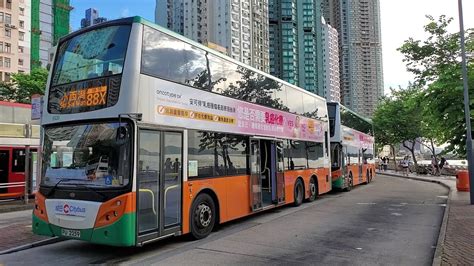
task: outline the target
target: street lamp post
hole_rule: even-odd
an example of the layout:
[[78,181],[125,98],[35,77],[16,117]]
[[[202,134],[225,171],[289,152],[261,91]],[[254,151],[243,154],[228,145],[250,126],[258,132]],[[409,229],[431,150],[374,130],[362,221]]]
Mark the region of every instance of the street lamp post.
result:
[[460,31],[461,50],[462,64],[463,85],[464,91],[464,108],[467,134],[466,135],[466,150],[467,154],[470,188],[470,203],[474,206],[474,166],[473,155],[472,136],[470,116],[470,103],[468,87],[467,67],[466,62],[465,39],[463,19],[462,0],[458,0]]

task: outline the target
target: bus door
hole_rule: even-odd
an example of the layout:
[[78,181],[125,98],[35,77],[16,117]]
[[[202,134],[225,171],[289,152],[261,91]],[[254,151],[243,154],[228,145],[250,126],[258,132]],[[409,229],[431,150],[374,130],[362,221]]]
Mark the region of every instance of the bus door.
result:
[[261,168],[261,164],[260,143],[260,139],[250,139],[250,181],[250,201],[252,210],[254,211],[262,209],[263,205],[262,204],[262,191]]
[[8,178],[9,174],[9,170],[10,154],[9,150],[0,150],[0,193],[7,193],[8,189],[6,183],[10,183]]
[[173,234],[181,230],[182,171],[183,136],[182,132],[163,131],[144,128],[139,130],[138,149],[137,182],[137,201],[138,241],[139,243],[159,237]]
[[283,144],[281,141],[262,139],[251,139],[251,156],[250,160],[251,168],[251,198],[252,210],[258,210],[262,208],[284,202],[284,191]]
[[[9,182],[15,183],[18,182],[25,182],[25,160],[26,156],[25,149],[23,148],[13,148],[12,150],[11,165],[11,172],[9,176]],[[24,187],[22,186],[18,186],[9,189],[8,193],[14,193],[20,195],[24,193]]]

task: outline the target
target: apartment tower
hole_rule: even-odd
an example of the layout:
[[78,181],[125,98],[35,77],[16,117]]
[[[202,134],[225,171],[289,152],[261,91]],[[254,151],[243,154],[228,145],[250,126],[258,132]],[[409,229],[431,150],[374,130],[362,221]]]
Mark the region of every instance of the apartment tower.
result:
[[16,0],[0,0],[0,81],[10,82],[11,78],[11,74],[21,72],[30,72],[30,15],[31,9],[28,1]]
[[303,88],[319,95],[324,96],[323,85],[323,52],[321,20],[321,5],[320,0],[269,0],[270,53],[270,73],[288,82]]
[[269,49],[268,26],[268,0],[222,0],[218,1],[200,0],[157,0],[156,5],[155,18],[155,22],[160,25],[219,51],[224,53],[237,60],[269,73]]
[[381,43],[380,9],[379,0],[323,0],[322,7],[322,13],[328,23],[338,31],[339,35],[339,56],[340,72],[341,102],[348,107],[360,114],[371,117],[380,98],[383,94],[382,44]]

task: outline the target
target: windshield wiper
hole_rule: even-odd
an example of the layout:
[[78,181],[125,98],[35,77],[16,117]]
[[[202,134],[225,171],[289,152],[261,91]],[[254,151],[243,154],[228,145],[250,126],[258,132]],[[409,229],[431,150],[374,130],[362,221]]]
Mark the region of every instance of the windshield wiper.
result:
[[100,196],[101,196],[103,200],[107,199],[108,197],[108,196],[101,192],[97,191],[94,189],[86,185],[82,184],[72,184],[74,185],[81,188],[84,188],[90,191],[94,192]]
[[51,189],[46,196],[46,198],[52,195],[55,190],[57,189],[58,185],[64,181],[67,181],[76,180],[78,179],[66,178],[64,179],[62,179],[57,182]]

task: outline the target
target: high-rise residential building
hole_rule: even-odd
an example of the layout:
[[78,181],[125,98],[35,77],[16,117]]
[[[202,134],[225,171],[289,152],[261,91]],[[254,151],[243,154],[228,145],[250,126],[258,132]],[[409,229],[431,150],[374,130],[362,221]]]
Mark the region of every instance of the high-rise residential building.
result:
[[85,18],[81,19],[81,28],[83,28],[98,24],[103,22],[107,21],[107,18],[99,16],[99,12],[98,10],[93,8],[90,8],[85,11]]
[[10,82],[12,72],[13,73],[24,72],[29,72],[30,68],[30,38],[29,34],[30,30],[30,10],[29,1],[24,1],[0,0],[0,81]]
[[378,101],[383,94],[382,44],[381,43],[380,10],[379,0],[323,0],[322,6],[324,15],[327,22],[339,32],[339,49],[341,98],[341,102],[348,107],[360,114],[367,116],[371,116],[376,107]]
[[324,82],[323,87],[323,96],[329,101],[336,102],[340,102],[340,83],[339,60],[338,31],[332,27],[325,22],[324,18],[320,18],[322,19],[322,32],[323,54],[323,78]]
[[31,2],[31,64],[31,68],[40,67],[47,67],[50,60],[50,50],[59,40],[63,36],[69,34],[69,15],[72,8],[69,4],[70,0],[22,0],[25,2]]
[[323,85],[323,51],[321,21],[321,4],[320,0],[269,0],[270,55],[270,73],[290,83],[294,84],[314,93],[324,96]]
[[157,0],[156,4],[155,19],[156,23],[203,44],[222,52],[223,51],[232,58],[252,66],[265,72],[269,72],[269,48],[268,25],[268,0],[222,0],[218,1],[198,0]]

